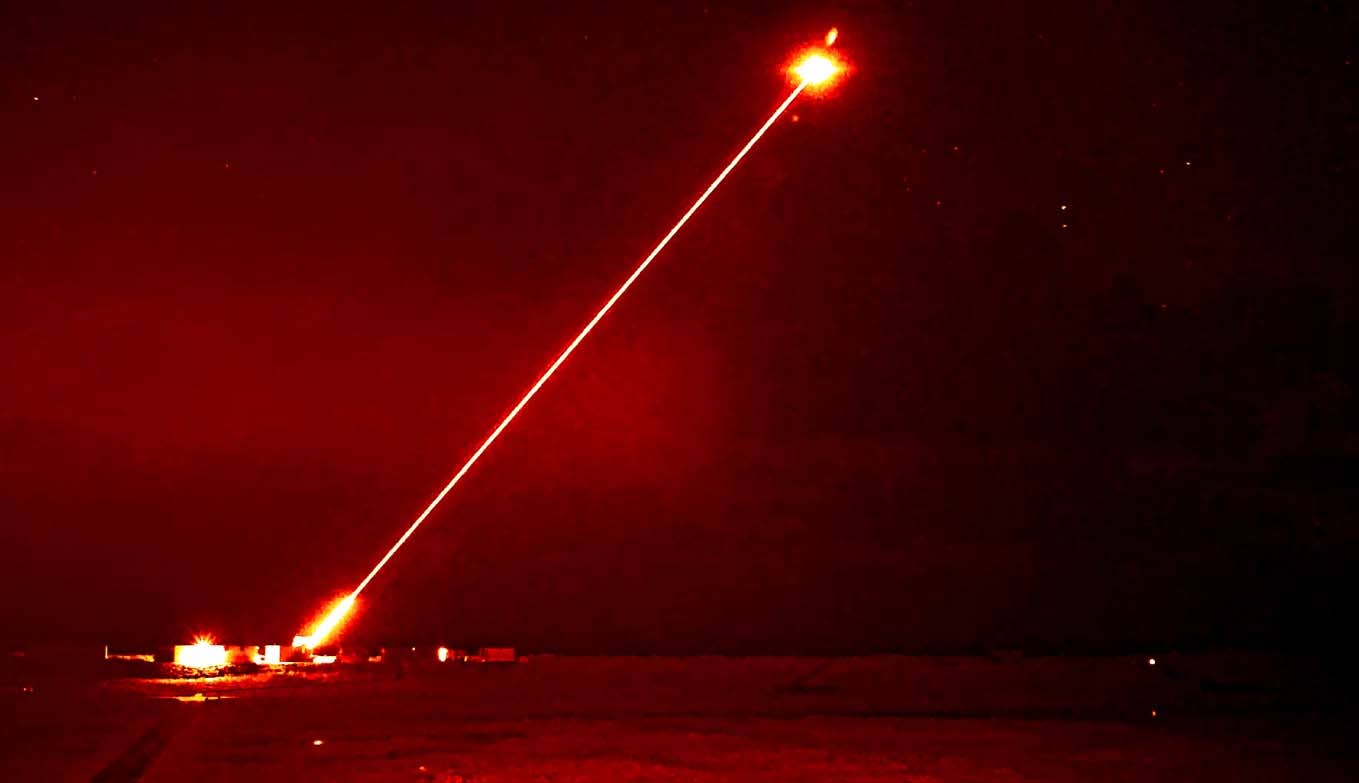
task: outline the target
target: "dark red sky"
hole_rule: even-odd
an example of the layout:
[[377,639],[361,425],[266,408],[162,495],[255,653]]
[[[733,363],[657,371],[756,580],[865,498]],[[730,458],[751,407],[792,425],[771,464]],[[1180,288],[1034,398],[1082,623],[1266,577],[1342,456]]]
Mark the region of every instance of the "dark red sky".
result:
[[241,637],[290,635],[330,595],[350,587],[787,90],[779,69],[789,52],[837,24],[856,73],[828,99],[801,101],[590,340],[372,590],[360,634],[577,650],[771,650],[956,649],[972,645],[1272,644],[1326,611],[1330,568],[1354,551],[1350,490],[1319,479],[1295,480],[1281,464],[1352,455],[1353,407],[1326,395],[1353,386],[1353,12],[1325,6],[1257,14],[1229,5],[856,3],[510,6],[216,11],[39,4],[0,17],[0,545],[7,556],[0,618],[6,637],[168,640],[202,627]]

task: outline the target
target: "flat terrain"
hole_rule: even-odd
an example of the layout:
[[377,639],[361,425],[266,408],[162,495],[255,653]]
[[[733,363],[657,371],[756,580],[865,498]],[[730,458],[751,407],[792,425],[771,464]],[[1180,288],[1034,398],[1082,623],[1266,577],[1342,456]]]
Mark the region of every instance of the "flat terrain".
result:
[[201,781],[253,780],[570,781],[584,780],[937,781],[1350,780],[1355,769],[1344,712],[1308,708],[1310,674],[1287,662],[1246,658],[1147,660],[1127,658],[1040,658],[1000,662],[975,658],[572,658],[546,656],[508,667],[422,664],[302,668],[186,680],[157,676],[115,676],[103,665],[57,672],[29,661],[7,669],[0,780]]

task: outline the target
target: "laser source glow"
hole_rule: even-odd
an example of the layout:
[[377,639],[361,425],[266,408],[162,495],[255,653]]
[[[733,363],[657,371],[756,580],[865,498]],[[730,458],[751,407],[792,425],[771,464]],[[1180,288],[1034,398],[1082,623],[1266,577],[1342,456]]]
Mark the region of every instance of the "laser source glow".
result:
[[[782,102],[668,231],[510,410],[439,492],[380,559],[353,591],[340,601],[310,633],[295,638],[295,646],[315,648],[325,642],[342,622],[361,593],[418,529],[581,343],[622,297],[690,219],[717,189],[800,95],[810,86],[825,82],[839,70],[838,66],[825,55],[815,54],[803,59],[794,71],[801,79]],[[827,39],[833,41],[835,31]]]
[[313,629],[310,634],[295,636],[293,642],[294,647],[314,649],[324,643],[342,622],[355,604],[361,586],[350,594],[342,598]]

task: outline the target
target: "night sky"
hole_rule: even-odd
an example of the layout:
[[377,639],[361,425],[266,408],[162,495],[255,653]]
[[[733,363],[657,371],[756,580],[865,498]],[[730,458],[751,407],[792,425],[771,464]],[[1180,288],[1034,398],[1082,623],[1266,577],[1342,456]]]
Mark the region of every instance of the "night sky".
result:
[[571,652],[836,652],[1316,645],[1342,632],[1344,571],[1359,553],[1359,314],[1355,283],[1356,10],[1344,4],[1138,3],[982,2],[495,4],[295,11],[37,3],[0,13],[0,640],[160,644],[206,630],[240,641],[288,639],[331,598],[354,585],[540,371],[786,93],[787,57],[835,24],[854,73],[825,97],[801,99],[371,588],[350,638],[492,644]]

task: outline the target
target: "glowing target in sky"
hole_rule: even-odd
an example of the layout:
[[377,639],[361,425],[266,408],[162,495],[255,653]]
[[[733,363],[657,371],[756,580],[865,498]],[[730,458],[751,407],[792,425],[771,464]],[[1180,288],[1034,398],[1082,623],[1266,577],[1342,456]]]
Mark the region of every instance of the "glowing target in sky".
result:
[[[330,609],[310,633],[298,635],[294,641],[296,646],[314,648],[324,643],[340,626],[355,604],[359,595],[407,541],[573,352],[684,226],[800,95],[809,88],[826,86],[844,68],[824,48],[807,52],[790,70],[796,85],[766,120],[640,263],[510,410],[421,513],[416,518],[355,588]],[[826,45],[834,44],[839,32],[833,28],[825,37]]]
[[791,70],[798,81],[809,86],[820,86],[826,83],[836,75],[841,70],[837,63],[827,55],[820,53],[812,53],[800,60]]

